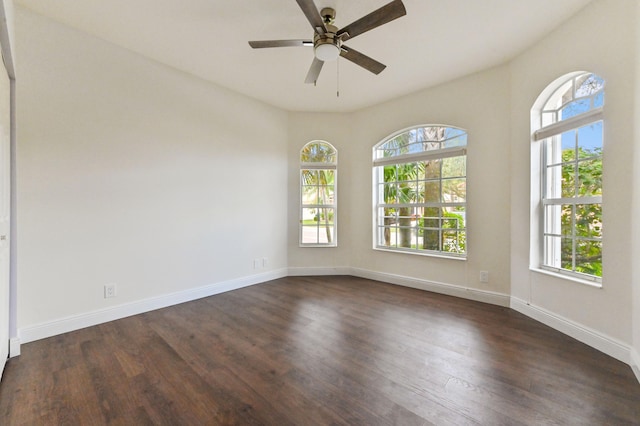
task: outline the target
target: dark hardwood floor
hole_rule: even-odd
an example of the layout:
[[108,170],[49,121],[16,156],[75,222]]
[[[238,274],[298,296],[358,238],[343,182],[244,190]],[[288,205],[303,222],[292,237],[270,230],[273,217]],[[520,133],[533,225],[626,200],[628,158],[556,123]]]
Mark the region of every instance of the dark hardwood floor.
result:
[[328,424],[395,425],[542,425],[546,424],[605,425],[640,424],[640,387],[629,366],[509,309],[352,277],[290,277],[22,345],[22,356],[9,360],[0,388],[0,425],[83,425],[118,424],[215,425],[219,424],[302,425]]

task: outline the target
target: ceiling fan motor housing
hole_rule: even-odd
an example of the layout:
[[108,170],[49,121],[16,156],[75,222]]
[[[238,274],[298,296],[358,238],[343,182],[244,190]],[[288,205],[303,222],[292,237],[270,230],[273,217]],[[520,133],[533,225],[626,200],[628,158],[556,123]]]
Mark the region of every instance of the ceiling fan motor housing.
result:
[[327,33],[321,34],[316,33],[314,36],[314,53],[317,59],[324,61],[329,61],[336,60],[340,54],[341,39],[336,36],[338,29],[334,26],[330,24],[326,24]]

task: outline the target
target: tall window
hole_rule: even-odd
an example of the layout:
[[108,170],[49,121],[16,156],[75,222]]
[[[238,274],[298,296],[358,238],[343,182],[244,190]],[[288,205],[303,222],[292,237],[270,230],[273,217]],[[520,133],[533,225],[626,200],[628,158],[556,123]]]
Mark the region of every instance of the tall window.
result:
[[373,171],[374,175],[375,222],[374,233],[375,248],[413,253],[436,254],[458,257],[466,257],[466,155],[467,135],[464,130],[452,127],[429,125],[411,128],[400,132],[383,141],[374,147]]
[[300,246],[325,246],[329,247],[337,245],[337,234],[336,230],[337,208],[336,186],[337,180],[337,151],[330,143],[319,141],[312,141],[304,146],[301,151],[300,158],[301,209],[300,216]]
[[541,109],[534,113],[534,126],[539,127],[533,134],[534,143],[539,144],[541,165],[539,217],[541,221],[538,244],[542,249],[540,264],[542,268],[596,282],[602,282],[602,238],[603,228],[602,205],[602,182],[604,79],[590,73],[578,73],[556,83],[549,91],[553,90]]

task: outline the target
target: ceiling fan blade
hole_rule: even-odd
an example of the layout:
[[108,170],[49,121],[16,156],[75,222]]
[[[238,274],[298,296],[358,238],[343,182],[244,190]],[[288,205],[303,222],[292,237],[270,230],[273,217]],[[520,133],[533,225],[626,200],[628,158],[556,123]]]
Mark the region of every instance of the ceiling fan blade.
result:
[[342,45],[340,55],[346,59],[356,64],[377,75],[383,71],[387,66],[355,50],[344,45]]
[[312,64],[310,68],[306,77],[305,82],[307,84],[315,83],[317,80],[323,66],[324,62],[314,57]]
[[307,18],[315,32],[319,34],[323,34],[327,31],[322,17],[313,1],[314,0],[296,0],[298,4]]
[[309,40],[264,40],[262,41],[249,41],[249,45],[253,48],[262,48],[285,47],[301,47],[306,46],[313,47],[313,41]]
[[386,5],[348,25],[338,31],[336,36],[342,36],[343,41],[353,38],[363,33],[401,17],[406,15],[406,10],[404,5],[401,0],[394,0]]

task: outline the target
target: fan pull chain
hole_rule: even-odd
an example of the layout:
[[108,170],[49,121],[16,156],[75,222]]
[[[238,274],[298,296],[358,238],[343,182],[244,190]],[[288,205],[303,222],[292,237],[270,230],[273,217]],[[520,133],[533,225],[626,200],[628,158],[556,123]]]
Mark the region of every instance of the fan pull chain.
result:
[[337,88],[337,98],[339,98],[340,94],[339,84],[340,80],[340,68],[339,66],[340,62],[340,58],[338,57],[336,62],[337,64],[337,78],[336,82]]

